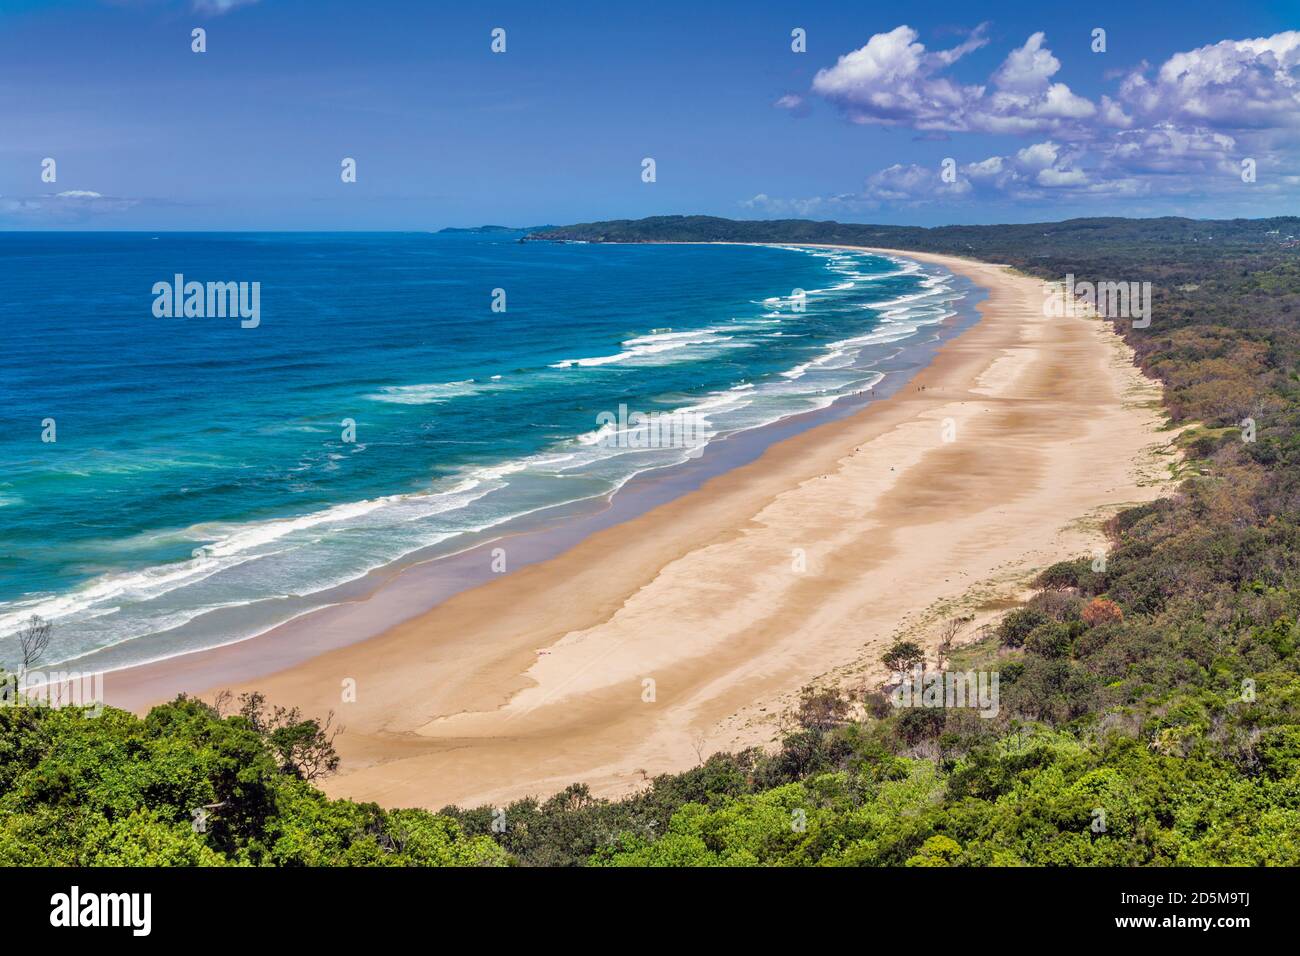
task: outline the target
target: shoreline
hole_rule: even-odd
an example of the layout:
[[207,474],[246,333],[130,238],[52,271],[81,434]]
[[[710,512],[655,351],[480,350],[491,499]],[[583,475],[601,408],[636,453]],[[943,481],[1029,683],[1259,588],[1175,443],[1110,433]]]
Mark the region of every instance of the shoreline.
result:
[[697,487],[586,535],[554,555],[465,590],[375,637],[321,651],[295,644],[307,657],[246,681],[211,680],[194,659],[207,651],[113,673],[139,681],[150,667],[203,693],[259,689],[272,701],[319,715],[333,709],[347,731],[337,739],[343,770],[324,784],[327,793],[396,806],[470,805],[552,792],[578,780],[609,796],[637,789],[648,775],[692,766],[711,751],[767,743],[784,701],[810,680],[869,679],[881,646],[910,628],[931,648],[925,614],[984,591],[1012,601],[1036,566],[1089,551],[1099,536],[1082,521],[1161,493],[1160,462],[1152,463],[1160,386],[1140,376],[1120,338],[1097,319],[1043,319],[1041,283],[987,263],[897,250],[868,250],[943,266],[987,290],[979,322],[962,329],[895,393],[769,444],[751,461],[704,478]]
[[303,662],[327,651],[365,641],[428,611],[454,595],[494,580],[492,549],[509,545],[509,571],[553,558],[597,531],[620,524],[693,491],[712,478],[753,462],[772,446],[804,431],[853,414],[894,394],[932,361],[943,344],[979,320],[975,308],[985,292],[960,274],[949,272],[961,297],[952,316],[899,343],[893,357],[872,364],[885,378],[867,391],[840,396],[829,404],[730,434],[704,445],[702,457],[642,471],[610,495],[547,506],[478,532],[466,532],[462,546],[450,552],[440,545],[423,548],[326,591],[324,601],[258,633],[202,647],[121,663],[116,662],[150,644],[163,648],[174,642],[173,632],[147,636],[60,661],[58,667],[105,671],[108,676],[108,704],[137,710],[185,692],[226,683],[243,683]]

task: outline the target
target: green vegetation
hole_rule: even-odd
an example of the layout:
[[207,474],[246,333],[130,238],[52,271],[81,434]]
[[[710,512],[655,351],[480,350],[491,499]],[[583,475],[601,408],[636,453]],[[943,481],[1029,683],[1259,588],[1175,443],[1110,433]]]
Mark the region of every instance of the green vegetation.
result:
[[[94,719],[69,709],[0,708],[0,862],[9,863],[674,865],[1300,865],[1300,379],[1294,365],[1300,353],[1300,251],[1280,240],[1300,230],[1300,221],[1080,220],[1057,224],[919,229],[796,222],[738,223],[702,217],[661,218],[556,229],[535,238],[848,242],[962,254],[1002,262],[1047,278],[1153,282],[1153,320],[1146,330],[1119,325],[1145,370],[1163,381],[1168,418],[1189,428],[1182,446],[1191,461],[1177,495],[1119,513],[1106,527],[1113,545],[1104,562],[1070,559],[1043,570],[1034,599],[1007,613],[979,644],[954,650],[952,660],[991,666],[1000,676],[1000,712],[989,720],[969,708],[893,708],[878,688],[808,688],[777,751],[714,755],[693,770],[654,778],[641,793],[620,801],[595,800],[584,786],[503,808],[392,811],[323,797],[308,779],[332,769],[328,727],[247,697],[237,715],[182,698],[140,719],[111,709]],[[918,651],[904,642],[890,648],[890,662],[907,665]],[[192,825],[195,808],[213,808],[202,830]],[[1246,418],[1254,420],[1254,441],[1242,441]]]
[[334,760],[327,729],[290,711],[267,711],[259,696],[245,696],[240,713],[223,717],[215,707],[184,697],[155,709],[144,719],[110,707],[94,718],[75,708],[0,706],[0,865],[418,865],[498,865],[508,862],[507,854],[490,839],[465,835],[453,820],[417,810],[386,811],[374,805],[327,799],[309,782]]

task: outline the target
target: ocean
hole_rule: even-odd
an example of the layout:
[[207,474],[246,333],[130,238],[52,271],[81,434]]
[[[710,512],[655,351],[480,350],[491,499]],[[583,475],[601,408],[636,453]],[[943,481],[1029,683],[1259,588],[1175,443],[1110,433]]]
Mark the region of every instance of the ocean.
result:
[[[111,648],[118,666],[247,638],[338,598],[338,588],[403,559],[453,553],[521,516],[607,499],[633,478],[694,458],[714,442],[872,392],[905,345],[932,338],[969,290],[939,267],[856,252],[791,247],[556,244],[518,241],[521,233],[366,234],[0,233],[0,419],[0,664],[15,664],[13,631],[34,613],[55,624],[48,664]],[[257,283],[258,317],[175,315],[154,290],[178,276],[197,283]]]

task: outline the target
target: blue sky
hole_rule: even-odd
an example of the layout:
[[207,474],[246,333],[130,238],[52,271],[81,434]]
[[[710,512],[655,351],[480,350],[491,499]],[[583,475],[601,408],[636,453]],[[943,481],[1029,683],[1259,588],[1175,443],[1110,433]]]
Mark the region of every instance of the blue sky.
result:
[[[486,223],[530,225],[677,213],[923,224],[1048,220],[1080,215],[1254,216],[1296,212],[1300,188],[1300,32],[1300,2],[931,3],[452,3],[367,0],[0,0],[0,229],[425,229]],[[342,158],[357,159],[357,183],[340,182]],[[190,51],[194,27],[207,30],[207,53]],[[492,28],[506,29],[506,53],[490,51]],[[792,29],[806,29],[807,53],[791,51]],[[641,182],[642,158],[656,159],[656,182]],[[57,181],[41,182],[44,158],[55,158]],[[1241,160],[1255,160],[1256,181],[1242,182]],[[1105,29],[1106,52],[1091,50],[1097,27]]]

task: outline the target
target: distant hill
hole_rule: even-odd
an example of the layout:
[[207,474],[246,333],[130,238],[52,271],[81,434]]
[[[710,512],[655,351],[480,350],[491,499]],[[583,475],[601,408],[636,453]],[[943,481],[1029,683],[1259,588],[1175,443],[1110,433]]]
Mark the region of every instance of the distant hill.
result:
[[514,233],[518,232],[529,233],[552,230],[558,227],[548,225],[529,227],[515,227],[496,225],[484,225],[475,227],[447,227],[437,230],[437,234],[449,233],[454,234],[467,234]]
[[659,216],[636,220],[615,220],[541,229],[530,232],[528,240],[607,242],[750,242],[839,243],[1017,259],[1093,251],[1100,247],[1202,245],[1222,251],[1225,247],[1250,248],[1282,245],[1300,235],[1300,216],[1265,219],[1197,220],[1178,217],[1131,219],[1118,217],[1073,219],[1059,222],[965,226],[924,227],[859,224],[791,219],[746,221],[706,216]]

